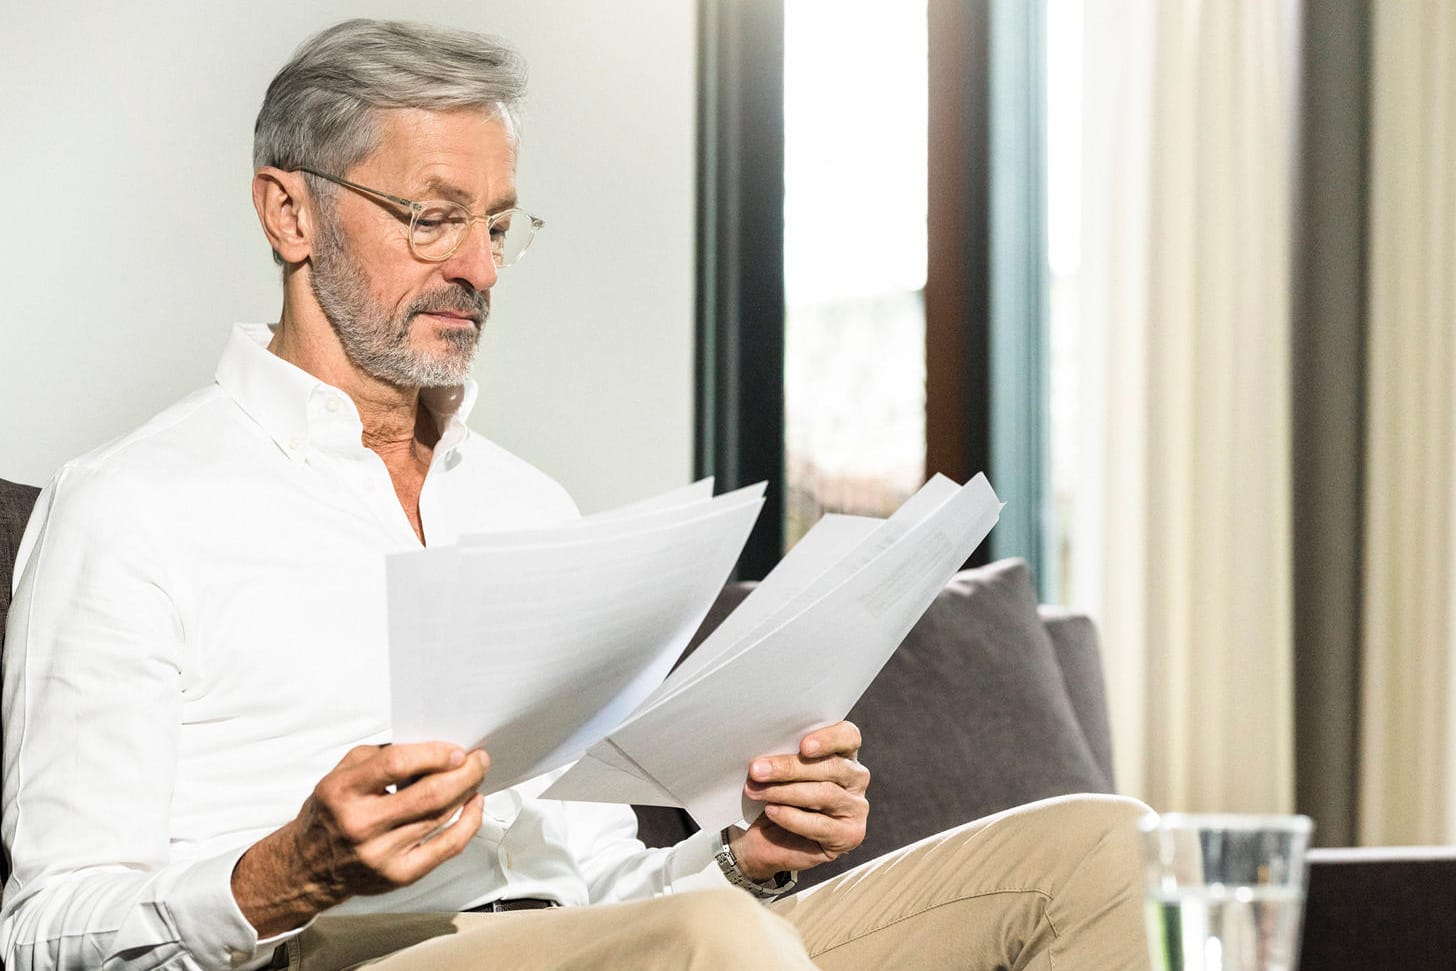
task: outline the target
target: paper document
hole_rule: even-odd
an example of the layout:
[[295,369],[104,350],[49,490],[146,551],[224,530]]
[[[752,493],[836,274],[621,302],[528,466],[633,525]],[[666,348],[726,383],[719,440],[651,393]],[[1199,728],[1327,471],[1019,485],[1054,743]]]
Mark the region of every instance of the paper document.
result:
[[387,563],[393,737],[397,741],[445,740],[468,747],[485,746],[493,761],[483,791],[497,791],[573,761],[625,719],[664,678],[722,588],[762,505],[762,485],[710,499],[689,496],[543,530],[503,532],[466,537],[458,544],[391,556]]
[[763,483],[713,498],[711,480],[559,526],[463,536],[458,543],[388,557],[387,570],[393,737],[398,742],[441,740],[488,750],[492,763],[483,788],[488,794],[571,764],[543,795],[548,798],[685,807],[705,830],[753,819],[761,807],[742,798],[747,766],[758,755],[796,751],[804,734],[843,719],[941,589],[996,523],[1002,506],[983,475],[962,486],[937,475],[888,518],[825,515],[701,645],[668,675],[724,585],[763,504]]
[[938,475],[887,521],[826,516],[702,646],[668,680],[631,717],[596,744],[543,794],[546,798],[684,806],[704,830],[752,820],[762,806],[742,797],[747,765],[757,755],[794,751],[807,732],[842,720],[931,602],[998,520],[1001,505],[983,474],[961,487]]

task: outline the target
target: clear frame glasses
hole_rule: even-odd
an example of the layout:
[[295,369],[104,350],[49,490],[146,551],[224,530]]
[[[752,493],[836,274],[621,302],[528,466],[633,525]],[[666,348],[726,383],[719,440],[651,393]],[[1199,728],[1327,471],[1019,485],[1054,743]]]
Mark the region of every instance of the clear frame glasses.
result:
[[529,247],[536,233],[544,224],[543,220],[517,207],[493,213],[474,214],[461,204],[445,200],[415,201],[390,194],[300,165],[298,170],[399,206],[409,212],[408,242],[414,257],[427,262],[442,262],[450,258],[461,246],[476,221],[483,222],[489,235],[493,263],[498,268],[508,267],[519,261]]

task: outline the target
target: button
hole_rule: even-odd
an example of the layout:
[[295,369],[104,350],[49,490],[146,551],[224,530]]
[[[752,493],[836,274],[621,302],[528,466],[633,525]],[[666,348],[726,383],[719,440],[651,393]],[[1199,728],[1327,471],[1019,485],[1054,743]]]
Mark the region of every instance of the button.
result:
[[237,967],[248,962],[252,958],[252,954],[238,949],[230,949],[227,954],[229,962],[232,966]]
[[326,400],[326,409],[330,412],[337,412],[341,406],[339,398],[331,394]]
[[505,854],[505,867],[508,869],[513,868],[513,859],[511,854],[508,850]]
[[296,450],[300,448],[301,444],[301,440],[297,435],[289,439],[288,448],[290,450]]

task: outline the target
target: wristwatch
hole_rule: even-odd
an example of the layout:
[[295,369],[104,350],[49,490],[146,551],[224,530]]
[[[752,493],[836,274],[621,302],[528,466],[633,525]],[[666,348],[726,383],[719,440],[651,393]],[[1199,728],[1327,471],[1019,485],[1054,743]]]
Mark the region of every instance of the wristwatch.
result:
[[792,890],[797,885],[797,871],[780,871],[767,881],[762,882],[754,881],[742,872],[730,847],[731,828],[724,828],[719,834],[717,847],[714,854],[715,859],[724,875],[731,884],[741,888],[760,900],[771,900]]

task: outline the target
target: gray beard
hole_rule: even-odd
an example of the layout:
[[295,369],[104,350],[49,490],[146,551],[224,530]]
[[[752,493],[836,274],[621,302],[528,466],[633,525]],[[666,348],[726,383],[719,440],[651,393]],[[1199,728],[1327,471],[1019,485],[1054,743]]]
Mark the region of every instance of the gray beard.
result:
[[[469,376],[481,332],[489,313],[488,293],[457,284],[420,295],[393,316],[372,298],[362,266],[348,250],[347,242],[329,219],[324,222],[312,260],[311,288],[325,316],[339,338],[347,357],[355,366],[372,377],[400,387],[429,388],[461,385]],[[474,315],[478,326],[470,330],[450,330],[445,335],[449,347],[443,354],[433,355],[416,350],[409,343],[410,324],[418,314],[440,311]]]

